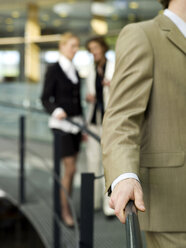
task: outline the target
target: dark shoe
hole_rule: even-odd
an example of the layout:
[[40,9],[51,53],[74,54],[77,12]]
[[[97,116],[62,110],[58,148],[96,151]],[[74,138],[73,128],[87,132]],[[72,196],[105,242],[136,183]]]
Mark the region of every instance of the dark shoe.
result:
[[75,224],[73,219],[71,215],[66,215],[65,217],[63,214],[61,218],[64,225],[69,228],[74,228]]

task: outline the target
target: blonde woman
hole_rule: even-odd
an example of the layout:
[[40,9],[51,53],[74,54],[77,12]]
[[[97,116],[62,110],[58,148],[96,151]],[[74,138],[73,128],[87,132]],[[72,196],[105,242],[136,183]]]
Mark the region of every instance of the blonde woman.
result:
[[[51,66],[48,70],[45,77],[43,92],[41,98],[43,105],[46,110],[51,116],[49,122],[49,127],[55,131],[60,129],[61,135],[61,139],[62,147],[61,156],[64,167],[64,172],[62,180],[62,183],[69,195],[71,194],[73,178],[76,170],[76,165],[77,155],[79,150],[81,138],[81,133],[79,129],[75,127],[68,123],[64,118],[69,117],[77,121],[81,121],[82,109],[80,101],[80,79],[78,74],[72,62],[75,55],[79,48],[79,40],[77,36],[71,33],[66,33],[61,36],[61,39],[59,45],[59,50],[60,54],[58,62]],[[61,215],[64,222],[67,226],[72,227],[74,226],[74,222],[67,200],[63,191],[61,191],[62,209]]]

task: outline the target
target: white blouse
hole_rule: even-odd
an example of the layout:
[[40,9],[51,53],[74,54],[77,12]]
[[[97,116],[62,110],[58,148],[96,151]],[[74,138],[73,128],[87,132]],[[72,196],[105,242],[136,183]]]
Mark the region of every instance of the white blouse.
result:
[[[65,119],[61,120],[58,120],[56,117],[58,114],[64,111],[63,108],[57,107],[53,112],[50,118],[49,119],[49,127],[59,129],[68,133],[72,133],[75,134],[79,132],[80,130],[80,128],[70,123],[66,120]],[[71,80],[73,84],[77,84],[78,82],[78,78],[76,72],[75,66],[73,65],[72,61],[65,57],[64,55],[60,54],[59,60],[59,64],[62,69],[65,73],[67,77]],[[71,118],[71,120],[72,120],[80,125],[83,125],[83,120],[81,116],[76,116]]]
[[72,83],[77,84],[78,82],[78,78],[76,72],[75,67],[71,60],[70,60],[62,54],[60,54],[59,59],[59,64],[60,66],[67,76],[72,82]]

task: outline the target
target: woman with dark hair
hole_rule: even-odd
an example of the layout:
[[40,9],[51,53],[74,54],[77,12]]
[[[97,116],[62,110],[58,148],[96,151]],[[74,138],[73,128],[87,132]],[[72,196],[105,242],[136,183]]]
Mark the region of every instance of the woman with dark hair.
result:
[[159,2],[163,5],[164,9],[168,8],[168,7],[170,0],[159,0]]
[[[107,59],[105,55],[109,48],[103,37],[95,37],[87,41],[86,46],[88,50],[93,56],[95,62],[91,65],[87,80],[87,93],[86,100],[88,103],[88,118],[89,128],[98,135],[101,136],[101,131],[102,121],[106,106],[108,101],[109,95],[110,80],[111,80],[113,75],[114,69],[114,63]],[[88,168],[89,172],[94,172],[96,176],[100,175],[102,173],[102,169],[100,151],[100,145],[93,138],[89,137],[87,144],[87,152]],[[103,195],[103,182],[100,180],[95,180],[95,209],[99,209],[101,207],[101,203]],[[113,210],[109,208],[108,204],[108,200],[104,197],[103,206],[103,210],[106,216],[113,215]]]
[[[55,132],[60,132],[61,138],[62,149],[61,154],[62,161],[65,168],[63,177],[62,184],[70,196],[72,189],[73,178],[76,170],[76,165],[77,155],[79,150],[81,138],[81,134],[79,129],[66,121],[65,118],[68,117],[80,122],[82,121],[81,114],[82,116],[82,110],[80,100],[80,79],[78,74],[72,62],[73,58],[78,50],[79,48],[79,40],[77,36],[69,32],[62,35],[59,45],[59,53],[60,51],[59,61],[50,67],[47,72],[45,78],[43,90],[41,99],[44,107],[51,116],[49,120],[49,127]],[[70,208],[63,190],[61,190],[62,209],[61,212],[62,219],[66,225],[70,227],[74,226],[74,220],[73,220]]]

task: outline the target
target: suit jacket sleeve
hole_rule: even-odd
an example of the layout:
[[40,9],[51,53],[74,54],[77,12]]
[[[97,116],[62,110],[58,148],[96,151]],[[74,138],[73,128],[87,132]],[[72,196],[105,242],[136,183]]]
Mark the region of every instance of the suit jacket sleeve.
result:
[[103,157],[103,161],[106,183],[106,190],[108,191],[113,181],[119,176],[124,173],[130,172],[139,175],[140,143],[141,129],[148,103],[152,87],[153,77],[153,51],[150,43],[145,33],[139,24],[131,24],[124,28],[120,34],[116,46],[116,64],[114,76],[111,82],[110,97],[103,123],[102,145]]
[[44,107],[48,113],[52,114],[53,111],[58,107],[55,102],[55,86],[56,80],[54,66],[50,67],[49,67],[46,73],[44,82],[43,91],[41,96],[41,100]]

